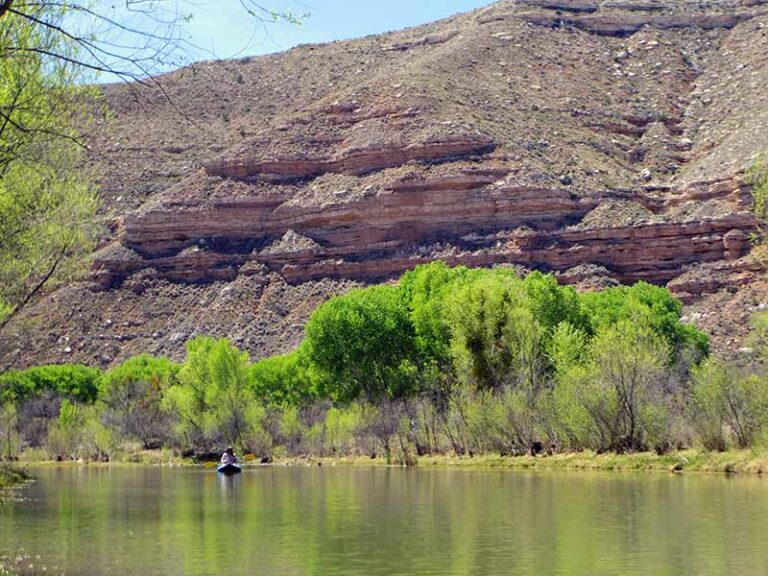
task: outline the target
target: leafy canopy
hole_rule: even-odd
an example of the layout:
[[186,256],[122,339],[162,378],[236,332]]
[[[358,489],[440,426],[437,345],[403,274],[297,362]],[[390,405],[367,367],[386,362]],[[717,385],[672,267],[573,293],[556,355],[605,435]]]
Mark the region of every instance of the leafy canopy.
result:
[[[0,328],[14,312],[23,308],[49,283],[65,279],[77,272],[80,258],[89,251],[97,229],[94,223],[96,196],[88,171],[83,169],[84,156],[80,138],[83,129],[88,126],[88,111],[93,109],[93,91],[78,84],[87,79],[70,61],[78,49],[70,39],[55,30],[68,13],[67,3],[42,3],[19,0],[13,4],[13,10],[25,10],[31,17],[23,18],[10,11],[0,18],[0,173]],[[60,55],[57,59],[48,58],[53,53]]]

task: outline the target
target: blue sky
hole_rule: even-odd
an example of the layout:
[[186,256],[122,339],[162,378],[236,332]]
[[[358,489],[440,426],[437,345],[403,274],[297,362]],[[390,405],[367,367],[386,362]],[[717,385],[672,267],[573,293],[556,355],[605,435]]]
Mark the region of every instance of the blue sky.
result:
[[[107,52],[100,54],[100,65],[123,73],[123,79],[151,75],[169,71],[194,61],[233,58],[279,52],[304,43],[320,43],[360,37],[419,25],[490,4],[490,0],[180,0],[101,0],[94,4],[98,12],[109,20],[94,19],[80,13],[71,21],[72,31],[81,36],[94,37]],[[296,15],[305,15],[299,24],[285,22],[263,23],[248,14],[241,2],[251,2],[280,12],[289,11]],[[111,82],[120,79],[117,75],[103,73],[85,81]]]
[[298,26],[284,23],[260,26],[245,14],[238,0],[197,0],[189,4],[195,15],[187,26],[191,43],[211,52],[219,58],[269,53],[284,50],[302,43],[312,43],[353,38],[400,29],[425,23],[489,4],[490,0],[263,0],[262,5],[279,10],[289,10],[298,14],[308,12],[309,16]]
[[[210,51],[220,58],[277,52],[305,43],[320,42],[360,37],[422,24],[489,4],[491,0],[351,0],[265,0],[261,4],[279,10],[287,9],[299,14],[308,12],[309,16],[298,26],[284,23],[259,26],[245,14],[242,7],[237,0],[207,0],[197,3],[196,15],[187,26],[193,44]],[[214,13],[203,15],[205,5],[216,5]]]

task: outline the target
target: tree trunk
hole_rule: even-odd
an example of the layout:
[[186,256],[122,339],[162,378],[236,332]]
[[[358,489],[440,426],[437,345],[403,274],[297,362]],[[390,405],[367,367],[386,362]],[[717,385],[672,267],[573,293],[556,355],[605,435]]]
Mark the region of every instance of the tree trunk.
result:
[[10,9],[14,1],[15,0],[3,0],[0,4],[0,18],[2,18]]

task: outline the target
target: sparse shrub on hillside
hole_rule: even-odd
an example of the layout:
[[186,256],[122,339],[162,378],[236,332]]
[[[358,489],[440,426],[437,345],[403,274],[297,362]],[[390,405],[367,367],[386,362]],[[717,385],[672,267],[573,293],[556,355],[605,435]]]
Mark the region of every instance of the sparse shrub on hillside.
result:
[[765,371],[765,366],[768,361],[768,313],[763,312],[754,315],[751,319],[751,332],[747,340],[748,347],[751,347],[754,353],[752,356],[753,361],[759,366],[760,371]]
[[758,221],[758,232],[754,240],[760,244],[765,244],[765,239],[766,231],[765,227],[768,222],[768,152],[763,152],[754,162],[747,174],[749,183],[752,185],[753,207],[753,211]]

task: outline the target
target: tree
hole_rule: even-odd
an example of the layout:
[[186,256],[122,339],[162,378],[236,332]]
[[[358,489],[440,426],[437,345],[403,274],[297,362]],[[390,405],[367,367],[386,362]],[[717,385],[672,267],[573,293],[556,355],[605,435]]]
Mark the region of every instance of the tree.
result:
[[266,403],[281,406],[297,406],[314,398],[314,391],[311,387],[311,374],[305,355],[305,349],[303,347],[293,352],[285,355],[269,357],[251,365],[248,370],[248,379],[257,397]]
[[510,324],[515,321],[514,315],[520,308],[525,295],[520,282],[513,278],[489,276],[480,278],[455,291],[448,306],[448,322],[451,328],[453,357],[459,377],[480,389],[501,389],[511,384],[513,363],[516,359],[507,339],[509,332],[514,329]]
[[82,365],[72,364],[48,365],[35,367],[25,370],[9,370],[0,377],[0,404],[7,402],[21,402],[46,391],[51,391],[62,397],[81,402],[92,402],[96,399],[98,392],[98,382],[100,374],[97,369]]
[[710,450],[725,450],[727,446],[725,432],[729,429],[738,448],[750,448],[768,425],[768,378],[754,374],[746,375],[720,362],[712,360],[708,362],[694,372],[693,391],[692,418],[703,446]]
[[443,369],[450,368],[451,360],[450,346],[451,342],[451,331],[445,317],[445,309],[446,301],[451,292],[470,279],[478,276],[478,271],[462,267],[451,268],[441,261],[436,261],[429,264],[419,266],[403,275],[399,284],[400,291],[408,304],[410,317],[416,336],[416,344],[423,362],[437,366]]
[[16,405],[9,403],[0,405],[0,460],[4,459],[11,461],[17,453],[20,444],[20,440],[18,430],[18,411]]
[[321,392],[334,401],[345,403],[356,399],[361,395],[372,402],[388,398],[404,398],[414,393],[416,354],[415,336],[406,305],[397,288],[390,286],[377,286],[354,291],[342,297],[331,299],[316,310],[306,327],[306,342],[308,359],[317,370]]
[[663,392],[664,362],[668,355],[664,340],[652,332],[625,322],[621,323],[600,332],[591,344],[591,366],[587,373],[592,382],[593,390],[584,390],[582,397],[583,404],[599,433],[603,443],[600,448],[619,452],[645,449],[649,447],[649,426],[657,416],[655,409],[663,406]]
[[529,402],[536,397],[544,385],[551,366],[548,350],[553,331],[558,324],[569,319],[580,322],[579,302],[573,289],[559,287],[553,277],[534,273],[524,281],[511,274],[494,272],[483,275],[454,291],[447,309],[448,323],[451,329],[453,354],[459,376],[481,389],[500,390],[508,386],[524,391]]
[[181,367],[167,360],[146,355],[141,355],[132,358],[105,373],[100,380],[99,397],[106,408],[104,412],[104,422],[119,429],[124,435],[140,440],[145,448],[158,448],[168,437],[168,430],[170,426],[168,415],[161,407],[162,397],[168,387],[173,384]]
[[708,336],[694,327],[680,322],[682,314],[682,303],[671,295],[669,290],[643,282],[639,282],[634,285],[613,287],[597,292],[585,293],[580,297],[588,316],[593,333],[626,321],[636,327],[645,327],[663,339],[669,351],[668,363],[673,364],[682,356],[688,355],[695,364],[708,354],[709,348]]
[[85,125],[85,103],[92,92],[76,84],[85,79],[66,59],[50,61],[44,55],[54,51],[64,56],[73,54],[73,46],[66,38],[29,20],[15,19],[16,6],[28,7],[34,19],[47,9],[52,22],[62,18],[66,10],[60,7],[55,10],[30,2],[5,1],[0,9],[0,329],[51,282],[65,279],[77,271],[79,258],[90,250],[97,229],[94,222],[95,192],[87,171],[82,169],[83,151],[78,141],[81,127]]
[[218,443],[236,444],[242,447],[248,442],[254,420],[260,419],[261,415],[247,378],[248,355],[235,347],[228,340],[199,337],[187,342],[187,361],[178,374],[178,383],[169,388],[163,400],[163,407],[178,419],[180,432],[187,446],[206,452],[216,449]]

